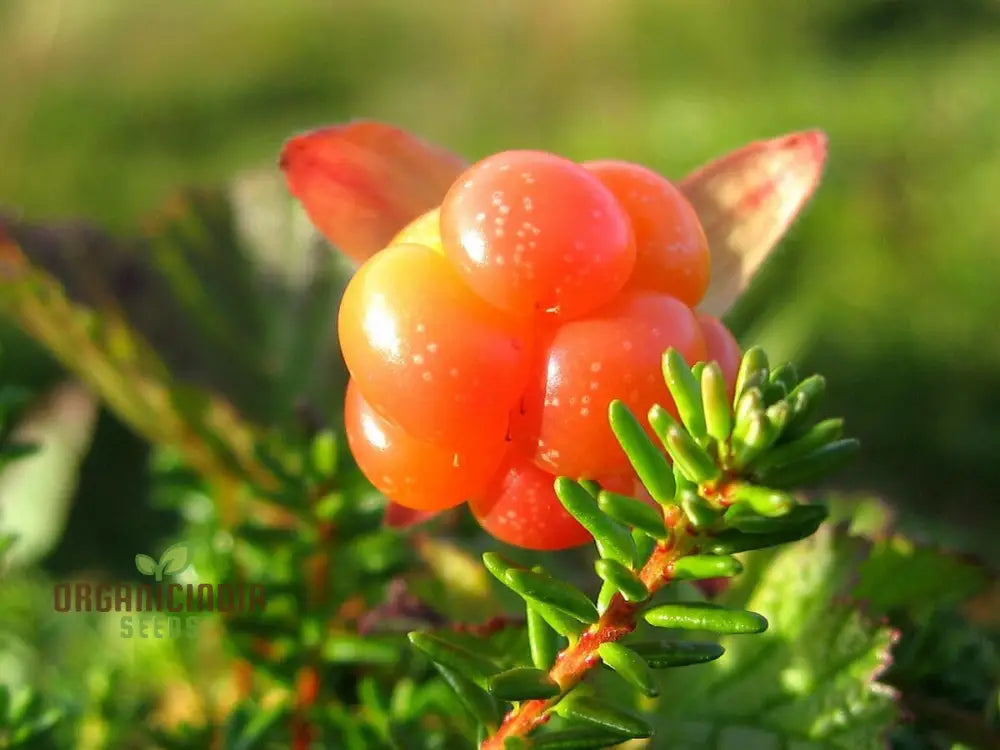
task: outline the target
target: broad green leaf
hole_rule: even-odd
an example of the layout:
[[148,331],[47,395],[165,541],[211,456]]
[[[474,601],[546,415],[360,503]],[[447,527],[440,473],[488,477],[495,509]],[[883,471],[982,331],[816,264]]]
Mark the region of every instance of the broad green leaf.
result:
[[992,578],[986,569],[972,561],[931,548],[918,545],[902,536],[896,535],[876,542],[869,557],[862,563],[858,582],[853,592],[854,596],[868,604],[873,614],[879,615],[903,609],[915,616],[958,604],[984,590]]
[[847,598],[858,561],[865,552],[866,543],[823,527],[816,535],[760,560],[764,568],[747,577],[754,582],[742,587],[739,582],[723,596],[722,603],[762,613],[771,626],[761,635],[723,638],[726,654],[722,659],[689,670],[665,672],[661,690],[672,698],[660,704],[656,741],[675,750],[740,750],[789,747],[805,750],[882,750],[887,729],[898,716],[893,691],[876,680],[888,663],[894,631],[874,623]]

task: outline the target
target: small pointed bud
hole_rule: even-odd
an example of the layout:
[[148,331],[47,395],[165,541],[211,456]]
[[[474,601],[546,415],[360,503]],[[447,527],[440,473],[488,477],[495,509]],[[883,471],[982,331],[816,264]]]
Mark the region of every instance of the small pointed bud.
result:
[[708,434],[720,444],[724,444],[729,437],[732,427],[732,412],[726,389],[726,383],[720,366],[713,361],[704,368],[701,378],[701,395],[706,421],[706,427]]
[[760,385],[762,381],[766,381],[768,369],[768,359],[763,349],[758,346],[753,346],[745,352],[741,360],[736,380],[734,405],[738,402],[744,391],[750,386],[749,381],[754,380],[756,385]]
[[665,381],[672,395],[682,422],[691,436],[697,441],[706,435],[705,419],[701,400],[699,383],[681,354],[675,348],[668,348],[662,359],[662,369]]

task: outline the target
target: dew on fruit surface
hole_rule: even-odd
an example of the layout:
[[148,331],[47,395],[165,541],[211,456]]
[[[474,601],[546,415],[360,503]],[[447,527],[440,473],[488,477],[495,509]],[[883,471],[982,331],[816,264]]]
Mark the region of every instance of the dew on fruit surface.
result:
[[503,204],[498,207],[499,213],[505,215],[509,214],[511,209],[509,205]]
[[597,219],[599,219],[603,217],[603,211],[599,209],[596,209],[592,211],[592,218]]
[[[502,216],[499,216],[494,219],[494,224],[499,227],[502,227],[505,223],[506,219]],[[501,213],[504,213],[502,209],[506,207],[501,205],[500,209]]]
[[424,356],[418,353],[412,356],[412,360],[414,364],[418,365],[423,364],[424,360]]
[[625,340],[622,342],[622,346],[625,351],[631,351],[633,347],[633,342],[630,340]]
[[583,395],[580,399],[581,404],[585,405],[589,404],[591,400],[591,396],[589,395]]
[[595,373],[600,372],[602,366],[600,361],[596,361],[590,364],[590,371]]
[[504,203],[503,196],[503,192],[499,190],[493,192],[491,198],[491,202],[494,207],[501,207]]
[[522,172],[520,175],[525,184],[534,184],[535,180],[534,176],[529,172]]
[[459,376],[459,372],[458,368],[454,367],[452,367],[449,371],[449,375],[454,378],[456,378]]
[[475,216],[475,221],[478,223],[484,223],[486,218],[486,212],[478,212]]
[[417,333],[423,333],[426,331],[426,327],[424,323],[417,323],[415,329]]
[[522,200],[522,204],[525,212],[531,212],[533,209],[533,203],[531,198],[526,196]]
[[458,453],[454,453],[452,460],[452,467],[457,469],[460,465],[460,459]]
[[429,342],[426,346],[426,350],[431,353],[437,352],[439,345],[435,342]]
[[499,165],[498,171],[502,172],[506,172],[510,170],[510,165],[509,163],[505,163],[500,166]]
[[599,386],[599,382],[597,381],[590,381],[589,386],[590,391],[594,391],[598,390]]
[[580,410],[580,415],[581,417],[585,417],[589,416],[590,412],[589,408],[583,406]]
[[428,371],[425,371],[422,375],[422,379],[426,382],[430,382],[432,379],[432,373]]
[[505,257],[501,255],[497,255],[495,259],[495,264],[499,266],[500,266],[504,265],[505,261]]
[[463,184],[463,188],[466,189],[470,189],[472,188],[474,183],[472,179],[467,179]]
[[495,232],[495,236],[498,238],[502,238],[504,235],[504,231],[502,227],[498,227]]

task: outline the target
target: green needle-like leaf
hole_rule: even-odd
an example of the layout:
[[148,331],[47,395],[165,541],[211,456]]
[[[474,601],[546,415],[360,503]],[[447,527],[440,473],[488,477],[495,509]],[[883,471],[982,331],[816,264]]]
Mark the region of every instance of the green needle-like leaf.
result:
[[690,555],[677,560],[673,565],[673,575],[675,579],[684,580],[700,580],[714,578],[732,577],[742,572],[743,566],[738,560],[730,556],[704,555]]
[[[823,516],[802,519],[801,526],[789,526],[779,531],[764,533],[749,533],[733,529],[727,529],[714,535],[707,544],[707,550],[715,554],[728,554],[766,548],[793,542],[811,536],[821,525]],[[780,518],[775,520],[785,520]]]
[[734,428],[731,441],[730,460],[733,467],[737,469],[742,469],[764,452],[768,446],[775,442],[778,436],[777,431],[767,418],[766,414],[756,410],[748,410],[742,419],[738,419]]
[[710,527],[719,520],[720,514],[694,491],[685,489],[679,495],[681,507],[692,526],[699,531]]
[[498,702],[486,690],[464,676],[461,670],[457,670],[435,660],[434,665],[438,671],[476,721],[486,726],[490,731],[494,731],[499,724],[501,716]]
[[332,664],[356,664],[360,665],[391,664],[398,663],[402,652],[402,646],[395,643],[385,641],[373,636],[363,636],[352,633],[343,633],[328,636],[322,646],[322,659],[326,662]]
[[[644,532],[655,539],[663,540],[668,536],[662,513],[655,508],[646,503],[631,497],[603,490],[598,497],[598,506],[604,513],[626,525],[632,526]],[[668,466],[667,473],[671,472]]]
[[[763,415],[765,407],[762,391],[758,387],[747,388],[736,402],[734,410],[734,430],[740,425],[747,422],[752,415]],[[745,426],[740,429],[746,431]]]
[[727,393],[725,379],[720,366],[714,362],[710,362],[704,369],[701,376],[701,397],[705,415],[707,434],[721,444],[728,440],[732,427],[732,412]]
[[613,586],[629,602],[643,601],[649,597],[649,591],[645,585],[633,571],[617,562],[609,559],[600,559],[595,562],[595,569],[598,575],[607,583]]
[[557,608],[536,602],[527,603],[527,609],[536,613],[557,633],[571,640],[576,639],[584,628],[584,624],[577,619],[567,615]]
[[655,697],[659,695],[658,687],[648,664],[644,658],[634,651],[624,645],[614,642],[607,642],[598,647],[598,654],[606,665],[619,674],[623,679],[648,697]]
[[612,582],[605,580],[600,588],[597,600],[598,611],[603,615],[610,605],[615,596],[619,594],[619,590]]
[[779,439],[779,444],[754,461],[752,465],[754,470],[758,471],[765,468],[790,463],[824,445],[840,438],[843,434],[844,419],[832,418],[816,423],[800,436],[789,442],[783,442]]
[[758,514],[746,503],[739,502],[734,504],[726,511],[724,518],[726,525],[741,532],[753,534],[767,534],[785,532],[805,527],[814,528],[826,518],[827,510],[824,506],[816,505],[797,505],[784,515],[777,517],[770,517]]
[[569,721],[582,722],[618,735],[618,742],[630,739],[649,737],[652,733],[651,727],[640,717],[610,705],[606,702],[590,696],[572,694],[557,705],[556,712],[565,719]]
[[773,369],[770,375],[769,380],[773,383],[780,384],[784,389],[786,393],[791,392],[799,382],[799,378],[797,370],[794,364],[790,362],[786,362]]
[[562,730],[546,733],[532,739],[529,747],[533,750],[596,750],[621,744],[623,738],[621,733],[587,727]]
[[554,662],[558,652],[558,636],[534,607],[529,604],[526,608],[526,626],[532,662],[536,668],[548,670]]
[[632,532],[633,540],[636,546],[637,554],[637,561],[636,568],[641,568],[648,560],[654,551],[656,544],[655,540],[646,533],[635,527]]
[[407,635],[411,643],[430,658],[434,662],[467,677],[480,687],[485,689],[489,678],[499,671],[498,667],[491,661],[439,635],[422,632],[412,632]]
[[808,424],[821,402],[826,390],[826,379],[820,375],[813,375],[804,379],[789,393],[787,400],[791,407],[791,412],[786,429],[790,436],[796,437],[808,429]]
[[559,695],[561,691],[560,686],[553,680],[549,676],[546,670],[525,667],[519,667],[496,674],[490,679],[488,685],[489,693],[500,700],[509,701],[517,701],[539,699],[545,699]]
[[757,345],[747,350],[742,357],[735,384],[734,405],[738,403],[743,393],[747,388],[761,385],[768,378],[768,359],[762,348]]
[[565,477],[560,477],[555,480],[555,491],[560,501],[569,513],[594,536],[600,556],[611,558],[629,567],[635,566],[635,546],[628,529],[611,518],[600,509],[595,499],[578,483]]
[[725,653],[724,647],[717,643],[711,642],[676,641],[645,641],[628,643],[631,650],[641,656],[651,668],[657,669],[678,667],[709,662],[719,658]]
[[726,496],[730,501],[746,503],[753,511],[762,516],[775,517],[783,516],[793,509],[797,504],[794,498],[786,492],[743,482],[735,482],[726,487]]
[[757,613],[738,609],[731,609],[703,602],[665,604],[653,608],[644,613],[645,620],[650,624],[657,627],[714,632],[721,634],[750,634],[764,632],[767,628],[767,620]]
[[662,359],[662,369],[664,378],[676,405],[680,418],[690,435],[696,440],[700,440],[706,436],[706,424],[700,391],[700,385],[682,355],[675,348],[668,348]]
[[612,430],[626,454],[638,477],[655,501],[664,505],[672,503],[675,489],[671,469],[665,455],[651,441],[640,423],[623,402],[614,399],[609,406],[609,417]]
[[597,608],[589,598],[576,588],[567,583],[558,580],[548,575],[532,571],[511,569],[505,574],[504,581],[512,590],[533,602],[555,608],[563,613],[586,623],[594,623],[598,618]]
[[488,571],[502,583],[508,585],[505,577],[508,571],[519,569],[516,565],[512,564],[497,553],[487,552],[482,557],[484,564]]
[[856,453],[860,446],[859,440],[847,438],[826,444],[786,464],[766,467],[754,473],[754,478],[761,483],[775,487],[788,487],[801,485],[826,475],[845,464]]
[[687,432],[680,427],[669,413],[659,405],[654,405],[649,414],[649,421],[652,427],[675,463],[690,480],[697,483],[712,482],[720,476],[720,470],[711,457]]

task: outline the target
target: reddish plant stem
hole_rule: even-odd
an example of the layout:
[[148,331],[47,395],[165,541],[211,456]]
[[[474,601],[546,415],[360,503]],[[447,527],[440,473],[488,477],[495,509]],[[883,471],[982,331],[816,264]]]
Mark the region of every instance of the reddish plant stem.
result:
[[[634,630],[638,611],[643,607],[644,602],[628,603],[617,593],[597,622],[582,634],[576,642],[558,655],[549,675],[562,689],[560,695],[550,699],[540,699],[525,701],[506,715],[496,732],[482,743],[481,750],[503,750],[505,741],[509,737],[524,736],[548,721],[549,711],[574,687],[579,684],[590,669],[601,662],[596,650],[601,644],[618,640]],[[640,578],[647,587],[651,595],[673,579],[673,562],[691,552],[688,531],[676,516],[668,516],[667,521],[673,532],[669,541],[659,544],[640,572]]]

